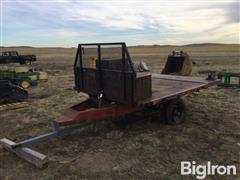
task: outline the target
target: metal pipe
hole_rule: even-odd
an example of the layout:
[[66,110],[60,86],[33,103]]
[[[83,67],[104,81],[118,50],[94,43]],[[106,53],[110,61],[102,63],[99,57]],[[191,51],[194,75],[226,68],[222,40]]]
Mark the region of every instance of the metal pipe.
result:
[[72,131],[86,126],[88,124],[78,124],[76,125],[72,125],[68,127],[64,128],[60,128],[57,130],[55,129],[57,129],[54,124],[54,126],[55,130],[51,132],[38,136],[22,141],[17,143],[10,147],[15,148],[20,147],[27,146],[39,143],[40,142],[45,141],[51,138],[57,137],[59,136],[68,134],[72,132]]

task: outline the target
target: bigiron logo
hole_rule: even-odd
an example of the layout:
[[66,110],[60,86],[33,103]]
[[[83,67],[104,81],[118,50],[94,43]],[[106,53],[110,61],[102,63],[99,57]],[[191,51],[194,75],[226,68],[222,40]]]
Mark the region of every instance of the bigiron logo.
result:
[[219,165],[212,165],[210,161],[207,161],[207,164],[203,165],[197,165],[195,161],[189,162],[191,161],[182,161],[181,164],[181,175],[192,175],[196,177],[198,179],[203,179],[207,177],[205,176],[212,175],[236,175],[237,173],[237,169],[235,165],[225,165],[227,166]]

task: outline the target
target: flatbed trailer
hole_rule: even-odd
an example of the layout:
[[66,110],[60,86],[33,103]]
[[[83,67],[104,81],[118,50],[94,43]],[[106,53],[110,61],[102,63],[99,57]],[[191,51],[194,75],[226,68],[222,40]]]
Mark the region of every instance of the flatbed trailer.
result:
[[65,111],[64,115],[55,121],[58,125],[63,126],[69,125],[78,124],[82,122],[87,123],[95,122],[99,120],[105,120],[119,117],[129,113],[132,113],[137,111],[141,111],[142,109],[156,107],[160,107],[165,105],[172,100],[176,100],[183,96],[209,87],[214,85],[218,83],[218,81],[206,80],[202,78],[194,77],[188,77],[168,75],[157,74],[153,74],[152,78],[153,90],[151,97],[139,102],[137,106],[132,106],[124,104],[118,104],[106,101],[101,102],[102,104],[101,108],[99,108],[98,100],[94,98],[91,98],[85,101],[73,106]]
[[[79,45],[74,67],[75,73],[75,81],[76,91],[88,93],[89,97],[88,99],[65,110],[64,114],[53,122],[53,131],[42,135],[25,140],[16,143],[8,139],[4,138],[0,140],[3,147],[38,167],[43,167],[47,160],[47,156],[26,147],[49,139],[55,137],[68,134],[77,129],[82,128],[96,122],[109,120],[145,109],[152,108],[161,110],[164,109],[164,118],[166,118],[168,124],[174,125],[182,123],[185,117],[185,106],[180,97],[216,84],[220,81],[216,80],[207,80],[203,78],[178,76],[174,75],[150,74],[147,72],[136,74],[132,68],[132,72],[124,71],[123,68],[128,62],[123,62],[122,71],[117,70],[115,71],[106,69],[110,63],[110,68],[116,68],[120,61],[106,63],[96,62],[96,69],[91,68],[83,68],[81,53],[86,50]],[[114,45],[121,45],[121,48],[126,52],[120,54],[129,56],[126,48],[125,43],[114,43]],[[115,88],[119,88],[118,84],[125,87],[122,91],[130,94],[118,92],[112,92]],[[98,58],[102,60],[100,54],[102,44],[90,44],[93,45],[97,45]],[[112,91],[106,88],[111,80],[115,83],[112,87]],[[141,88],[138,92],[134,87]],[[98,68],[105,65],[105,69]],[[93,82],[96,78],[100,81]],[[104,82],[104,76],[108,77]],[[151,87],[150,92],[150,97],[149,94],[149,87]],[[131,62],[127,64],[131,67]],[[93,91],[95,87],[98,91]],[[146,90],[144,86],[148,86]],[[119,77],[114,79],[114,76]],[[112,76],[110,78],[108,73]],[[105,85],[105,88],[101,85]],[[126,60],[125,56],[123,59]]]

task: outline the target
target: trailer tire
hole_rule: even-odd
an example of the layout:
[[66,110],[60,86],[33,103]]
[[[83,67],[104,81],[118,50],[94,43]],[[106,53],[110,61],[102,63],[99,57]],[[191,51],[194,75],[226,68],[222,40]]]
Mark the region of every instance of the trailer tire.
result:
[[167,124],[172,125],[177,125],[183,123],[185,119],[186,112],[186,108],[185,104],[183,100],[179,98],[169,101],[166,105],[166,108],[164,112],[164,117]]

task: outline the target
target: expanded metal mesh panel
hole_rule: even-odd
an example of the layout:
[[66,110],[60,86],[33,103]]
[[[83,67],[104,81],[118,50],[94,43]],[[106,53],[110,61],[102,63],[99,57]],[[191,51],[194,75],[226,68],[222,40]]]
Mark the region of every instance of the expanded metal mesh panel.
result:
[[117,70],[122,70],[123,66],[122,48],[122,46],[120,45],[102,45],[101,48],[101,67],[102,69]]
[[[123,68],[123,63],[122,46],[120,45],[101,45],[100,50],[101,59],[99,61],[98,50],[98,46],[82,46],[82,66],[86,68],[97,68],[97,66],[101,67],[102,69],[117,70],[122,70]],[[124,57],[125,59],[125,54]]]
[[102,45],[101,48],[101,56],[103,60],[107,60],[122,59],[122,46],[120,45],[111,45],[113,46],[106,45]]
[[96,46],[82,46],[82,66],[88,68],[96,68],[96,62],[98,58],[98,47]]

